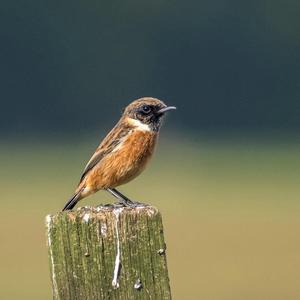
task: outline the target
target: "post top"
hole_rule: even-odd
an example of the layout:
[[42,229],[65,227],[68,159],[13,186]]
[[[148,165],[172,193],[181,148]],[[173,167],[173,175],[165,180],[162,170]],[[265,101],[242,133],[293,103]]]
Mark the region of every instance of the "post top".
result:
[[81,219],[88,223],[89,219],[106,217],[109,215],[114,214],[116,217],[122,214],[129,215],[146,215],[149,217],[153,217],[160,213],[157,208],[153,206],[149,205],[144,205],[142,204],[135,207],[126,207],[122,205],[108,204],[107,205],[89,206],[78,207],[77,209],[68,211],[59,212],[53,215],[47,215],[46,220],[47,223],[51,222],[52,219],[58,217],[67,216],[71,219],[83,218]]

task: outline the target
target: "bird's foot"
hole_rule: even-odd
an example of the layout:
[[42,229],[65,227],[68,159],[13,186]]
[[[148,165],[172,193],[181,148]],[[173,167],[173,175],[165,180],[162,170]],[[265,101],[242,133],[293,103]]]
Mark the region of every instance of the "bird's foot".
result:
[[128,201],[121,201],[113,204],[116,205],[118,207],[128,207],[132,208],[143,207],[150,206],[147,204],[135,201],[131,201],[132,200]]

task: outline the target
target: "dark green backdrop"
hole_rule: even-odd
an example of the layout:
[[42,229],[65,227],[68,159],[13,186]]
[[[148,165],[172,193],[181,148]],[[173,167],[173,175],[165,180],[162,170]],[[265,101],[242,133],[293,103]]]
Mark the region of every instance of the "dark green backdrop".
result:
[[299,108],[300,84],[300,0],[256,0],[240,1],[236,0],[148,1],[126,1],[78,0],[71,1],[43,0],[29,0],[9,1],[1,1],[0,29],[1,45],[0,49],[1,105],[0,133],[12,135],[41,133],[59,135],[65,132],[69,134],[110,127],[117,118],[122,107],[135,98],[146,95],[158,97],[179,108],[174,124],[181,130],[201,131],[248,130],[254,131],[269,130],[293,131],[300,128]]

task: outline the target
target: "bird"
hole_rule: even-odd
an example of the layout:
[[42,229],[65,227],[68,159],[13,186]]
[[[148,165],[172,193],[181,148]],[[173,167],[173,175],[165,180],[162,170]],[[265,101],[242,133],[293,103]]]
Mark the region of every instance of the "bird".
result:
[[157,141],[163,118],[166,112],[177,109],[173,106],[167,106],[163,101],[156,98],[148,97],[144,97],[133,101],[126,107],[120,119],[113,128],[102,141],[86,165],[83,171],[74,194],[64,206],[63,211],[73,209],[77,202],[84,198],[101,190],[105,190],[117,198],[119,203],[127,207],[135,207],[140,203],[131,200],[117,190],[116,187],[127,183],[137,177],[145,168],[153,154]]

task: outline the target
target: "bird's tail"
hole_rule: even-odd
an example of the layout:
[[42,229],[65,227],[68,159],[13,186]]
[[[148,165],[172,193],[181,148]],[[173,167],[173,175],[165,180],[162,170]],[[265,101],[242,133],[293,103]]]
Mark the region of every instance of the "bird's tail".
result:
[[82,190],[80,190],[74,194],[72,198],[68,201],[62,210],[63,211],[67,210],[71,210],[77,203],[81,198],[81,194]]

